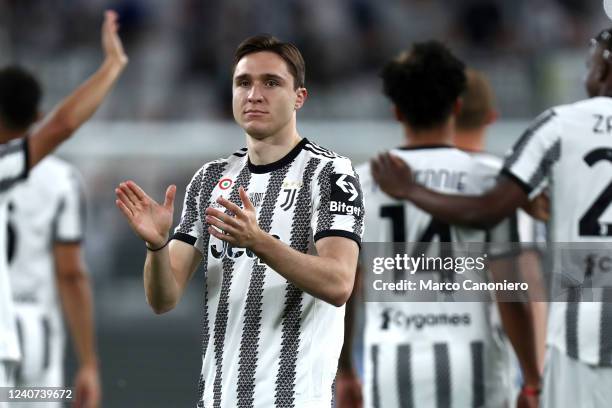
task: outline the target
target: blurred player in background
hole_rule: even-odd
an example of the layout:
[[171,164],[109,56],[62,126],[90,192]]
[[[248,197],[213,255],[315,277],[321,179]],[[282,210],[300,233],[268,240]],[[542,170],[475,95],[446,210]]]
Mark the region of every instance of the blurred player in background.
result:
[[[365,407],[507,407],[512,397],[511,362],[494,305],[488,302],[420,302],[416,299],[412,302],[367,302],[365,332]],[[485,190],[487,181],[493,170],[453,146],[455,130],[455,119],[461,107],[460,97],[466,86],[465,66],[438,42],[414,44],[412,51],[403,53],[385,67],[382,74],[385,94],[393,101],[395,115],[405,130],[406,144],[392,152],[418,169],[417,180],[437,190],[467,194]],[[372,178],[369,164],[358,168],[364,191],[366,212],[364,242],[450,242],[462,244],[468,242],[511,242],[516,240],[514,218],[489,232],[463,228],[440,222],[413,205],[395,200],[382,192]],[[533,340],[529,335],[533,329],[527,308],[507,303],[499,303],[503,324],[517,352],[526,377],[539,381]],[[356,377],[350,366],[344,365],[338,378],[338,405],[343,408],[360,406]],[[425,277],[439,281],[453,278],[434,272],[420,271]]]
[[[36,120],[37,112],[30,111],[27,117],[15,113],[22,112],[21,103],[30,96],[12,93],[13,82],[5,83],[6,89],[0,89],[0,97],[4,98],[0,104],[0,138],[4,144],[0,145],[0,247],[7,248],[7,204],[9,191],[17,182],[23,180],[28,174],[29,169],[36,165],[62,142],[68,138],[86,121],[92,116],[110,91],[126,65],[127,60],[117,33],[118,29],[117,16],[113,11],[107,11],[102,29],[102,45],[105,55],[104,61],[97,71],[35,126],[29,127]],[[0,251],[0,387],[14,384],[14,371],[20,356],[14,311],[5,250]],[[0,401],[0,407],[7,405]]]
[[204,293],[203,358],[197,407],[329,407],[332,399],[332,384],[336,373],[343,335],[344,305],[352,290],[363,225],[363,207],[359,182],[349,160],[300,137],[296,127],[296,116],[306,99],[304,62],[297,48],[267,35],[247,38],[235,51],[233,76],[233,111],[235,120],[245,132],[247,148],[240,149],[228,157],[205,164],[195,175],[188,186],[181,220],[169,245],[169,234],[172,223],[175,186],[168,187],[163,205],[158,204],[131,181],[121,184],[117,190],[117,204],[132,228],[145,241],[148,250],[144,270],[144,281],[147,300],[156,313],[164,313],[175,307],[195,270],[201,262],[207,275]]
[[[495,107],[495,97],[489,81],[483,73],[469,68],[466,72],[467,82],[466,89],[461,98],[462,106],[456,120],[456,130],[453,143],[460,149],[467,152],[477,160],[490,167],[495,171],[491,178],[489,187],[493,187],[497,173],[503,167],[503,159],[485,151],[485,147],[488,128],[496,121],[499,115]],[[524,280],[529,282],[530,290],[534,299],[545,300],[539,254],[534,243],[546,241],[546,226],[542,223],[535,220],[520,208],[517,212],[517,218],[520,241],[530,246],[524,248],[519,258],[520,268]],[[542,370],[545,350],[546,320],[546,302],[530,302],[534,315],[539,369]],[[547,201],[547,197],[542,194],[531,201]]]
[[452,196],[438,193],[412,182],[411,170],[403,161],[390,155],[381,156],[374,166],[375,177],[386,192],[395,197],[409,200],[444,221],[483,227],[489,226],[508,216],[548,185],[550,193],[551,209],[548,238],[551,243],[567,242],[590,243],[587,251],[569,253],[564,262],[556,257],[552,272],[564,274],[566,292],[559,293],[566,302],[555,301],[550,304],[547,335],[547,353],[541,402],[545,408],[586,407],[602,408],[610,406],[612,394],[612,292],[606,287],[592,289],[596,301],[582,301],[581,285],[605,271],[610,250],[596,245],[612,243],[612,227],[608,216],[612,195],[610,163],[612,159],[612,85],[612,28],[601,32],[592,40],[587,61],[588,70],[585,83],[589,99],[553,108],[540,115],[517,142],[507,157],[496,185],[484,195],[473,197]]
[[[62,302],[79,359],[80,367],[74,384],[77,398],[83,400],[85,406],[98,406],[100,391],[97,360],[94,344],[91,290],[81,255],[81,242],[84,230],[85,202],[79,174],[71,165],[55,157],[47,157],[31,170],[27,180],[14,188],[9,194],[8,239],[8,259],[22,358],[17,370],[16,385],[20,387],[62,387],[64,383],[63,369],[65,340],[60,301]],[[41,89],[39,83],[30,73],[18,67],[0,69],[0,108],[2,119],[10,123],[21,123],[24,135],[38,117]],[[26,407],[35,404],[19,402],[18,407]],[[0,142],[8,142],[1,133]],[[10,136],[21,137],[16,133]]]

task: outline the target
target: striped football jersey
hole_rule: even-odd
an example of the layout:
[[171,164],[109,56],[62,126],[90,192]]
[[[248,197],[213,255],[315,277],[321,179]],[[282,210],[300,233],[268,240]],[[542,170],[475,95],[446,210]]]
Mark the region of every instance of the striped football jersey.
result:
[[[74,167],[55,157],[47,157],[31,170],[27,180],[13,188],[8,197],[8,259],[12,292],[16,310],[19,334],[24,333],[23,327],[34,327],[35,332],[41,334],[36,339],[21,335],[20,342],[22,350],[22,366],[29,367],[32,360],[36,359],[35,353],[23,351],[30,344],[41,344],[41,361],[51,361],[49,344],[52,340],[64,345],[65,338],[60,301],[56,285],[55,260],[52,245],[59,243],[79,243],[83,237],[85,205],[81,178]],[[38,364],[36,370],[30,370],[39,375],[45,366]]]
[[572,251],[568,257],[554,256],[552,267],[553,275],[553,290],[557,278],[566,283],[562,298],[553,298],[550,306],[547,344],[565,353],[569,356],[591,365],[612,366],[612,290],[606,287],[593,290],[591,301],[581,302],[582,284],[586,285],[590,275],[606,274],[610,260],[610,246],[601,250],[602,246],[612,242],[612,157],[612,98],[598,97],[554,108],[540,115],[526,131],[507,155],[502,172],[515,181],[531,196],[536,195],[545,185],[549,189],[551,204],[551,217],[549,223],[548,240],[551,245],[562,243],[586,243],[583,251]]
[[344,307],[336,307],[306,293],[263,263],[248,249],[233,247],[209,235],[203,221],[205,209],[210,206],[223,209],[215,202],[220,195],[241,206],[237,187],[244,187],[255,207],[260,228],[300,252],[316,255],[315,243],[322,238],[333,236],[361,242],[364,209],[359,181],[349,159],[342,157],[303,138],[294,149],[279,161],[264,165],[254,165],[248,158],[248,150],[241,149],[229,157],[206,164],[195,175],[188,186],[181,220],[173,237],[194,246],[202,255],[206,276],[204,292],[203,359],[199,385],[198,407],[251,407],[330,406],[332,398],[332,384],[335,377],[343,336]]
[[[366,302],[365,311],[364,395],[366,407],[425,407],[448,408],[471,407],[503,407],[510,395],[512,368],[505,337],[496,316],[495,304],[488,302],[416,302]],[[436,221],[430,215],[408,202],[395,200],[381,191],[370,174],[370,165],[357,167],[363,190],[366,210],[364,244],[368,242],[452,242],[458,245],[471,242],[488,242],[494,237],[497,242],[516,242],[516,226],[510,222],[503,223],[494,231],[488,232],[450,225]],[[412,167],[416,181],[440,192],[459,194],[478,194],[486,189],[496,170],[479,162],[463,151],[447,146],[425,146],[392,150]]]
[[[7,220],[7,207],[8,193],[15,183],[26,178],[28,173],[28,147],[27,138],[22,138],[0,145],[0,247],[6,248],[7,242],[6,224]],[[6,250],[0,250],[0,360],[18,360],[20,356],[18,344],[14,310],[12,300],[6,255]]]

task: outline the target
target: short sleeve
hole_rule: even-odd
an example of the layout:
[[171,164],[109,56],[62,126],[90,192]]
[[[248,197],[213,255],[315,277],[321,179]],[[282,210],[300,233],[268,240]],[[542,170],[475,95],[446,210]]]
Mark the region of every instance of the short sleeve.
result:
[[84,232],[86,216],[86,201],[81,177],[73,168],[66,178],[65,188],[62,190],[54,224],[53,238],[55,243],[77,243],[81,242],[84,236]]
[[559,159],[561,151],[561,142],[558,129],[559,128],[558,117],[554,110],[549,110],[539,116],[523,134],[510,151],[505,160],[502,174],[516,181],[525,191],[531,197],[541,190],[547,183],[552,167]]
[[363,233],[363,221],[365,211],[363,201],[363,196],[358,176],[348,159],[340,157],[326,163],[317,176],[313,189],[314,209],[312,220],[312,227],[315,242],[324,237],[337,236],[352,239],[360,246]]
[[0,144],[0,194],[4,193],[9,189],[17,182],[26,178],[28,174],[28,137],[24,137],[4,144]]
[[173,239],[177,239],[195,247],[200,253],[205,254],[203,242],[203,227],[200,206],[202,189],[203,185],[205,169],[203,168],[195,174],[187,186],[183,206],[180,222],[175,229]]

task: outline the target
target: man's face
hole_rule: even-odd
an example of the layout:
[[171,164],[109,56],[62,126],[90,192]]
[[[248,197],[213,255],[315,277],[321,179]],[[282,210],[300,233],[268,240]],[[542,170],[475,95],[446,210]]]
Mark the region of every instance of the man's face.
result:
[[586,91],[589,97],[593,97],[599,95],[603,77],[603,73],[605,61],[603,59],[602,54],[604,50],[600,44],[596,42],[592,42],[589,51],[586,64],[587,66],[587,73],[584,80]]
[[306,90],[302,88],[294,89],[294,78],[288,69],[286,62],[278,55],[272,52],[265,51],[248,54],[241,59],[236,66],[233,78],[233,114],[236,121],[249,135],[257,139],[262,139],[275,134],[287,125],[294,117],[295,111],[301,107],[306,97]]

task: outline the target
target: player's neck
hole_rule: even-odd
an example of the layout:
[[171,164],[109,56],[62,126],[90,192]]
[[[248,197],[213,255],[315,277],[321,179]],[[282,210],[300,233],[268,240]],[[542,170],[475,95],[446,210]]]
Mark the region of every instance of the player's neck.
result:
[[259,165],[264,165],[276,162],[284,157],[300,142],[301,138],[298,133],[295,125],[287,127],[276,134],[260,139],[255,138],[247,134],[247,144],[249,160],[252,164]]
[[454,145],[458,148],[462,150],[470,151],[475,152],[479,152],[484,150],[485,140],[485,129],[475,129],[477,130],[472,130],[456,131],[454,138]]
[[416,130],[405,126],[405,147],[415,147],[437,145],[447,145],[452,146],[454,141],[454,133],[453,126],[450,126],[450,122],[440,127],[424,130]]

